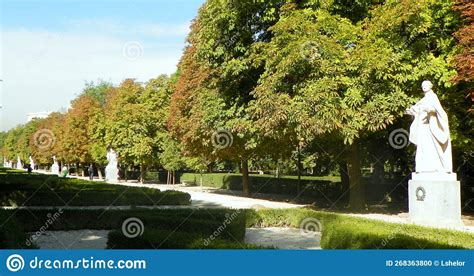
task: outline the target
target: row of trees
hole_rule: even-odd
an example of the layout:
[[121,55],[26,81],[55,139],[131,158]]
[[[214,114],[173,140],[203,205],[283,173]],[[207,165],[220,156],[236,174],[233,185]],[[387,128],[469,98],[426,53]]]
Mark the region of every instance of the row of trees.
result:
[[[0,135],[3,155],[11,159],[18,155],[25,160],[31,153],[39,163],[49,164],[52,154],[67,163],[104,163],[106,149],[110,147],[118,152],[121,163],[141,166],[141,180],[148,166],[161,166],[170,171],[185,168],[203,171],[210,164],[224,160],[239,164],[243,177],[244,194],[249,195],[248,175],[251,164],[275,168],[288,161],[296,159],[296,172],[305,164],[310,167],[323,163],[327,169],[336,165],[350,188],[350,206],[355,209],[364,208],[365,200],[361,169],[365,164],[375,164],[381,174],[391,165],[396,165],[406,173],[410,172],[410,151],[391,148],[387,140],[391,131],[408,125],[409,118],[403,118],[404,110],[420,96],[420,82],[428,78],[436,84],[436,91],[450,115],[456,161],[460,170],[471,171],[468,165],[474,151],[472,140],[473,122],[466,111],[472,103],[464,97],[472,86],[472,67],[465,65],[472,62],[472,55],[466,54],[472,42],[472,4],[460,2],[457,6],[451,0],[354,0],[272,0],[260,1],[208,0],[200,9],[191,29],[186,47],[176,73],[170,77],[162,76],[142,84],[127,79],[117,87],[105,82],[88,84],[80,96],[73,101],[67,114],[53,113],[47,119],[34,121]],[[216,133],[223,131],[231,135],[231,143],[223,147],[215,146]],[[37,146],[44,144],[52,132],[54,140],[49,147]]]

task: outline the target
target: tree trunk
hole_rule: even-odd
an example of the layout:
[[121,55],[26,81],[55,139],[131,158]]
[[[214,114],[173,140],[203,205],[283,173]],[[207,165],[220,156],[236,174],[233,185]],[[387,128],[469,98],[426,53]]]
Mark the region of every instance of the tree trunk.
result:
[[342,187],[344,191],[350,188],[349,181],[348,168],[347,163],[346,161],[342,161],[340,162],[339,163],[339,175],[340,173]]
[[172,182],[174,186],[176,184],[176,180],[175,171],[172,171],[172,177],[173,181]]
[[359,155],[359,150],[358,141],[354,141],[354,142],[350,147],[350,151],[347,160],[348,166],[348,170],[350,189],[350,206],[351,210],[356,211],[361,211],[365,210],[366,205],[365,192],[365,185],[362,181],[361,167]]
[[384,161],[382,158],[381,160],[377,160],[373,167],[373,170],[371,178],[373,179],[373,183],[378,185],[383,184],[384,178],[384,173],[385,175],[384,168]]
[[101,167],[99,164],[97,167],[98,175],[100,180],[103,180],[102,171],[101,172]]
[[249,197],[250,197],[249,184],[249,174],[248,161],[249,160],[246,159],[242,160],[242,183],[244,196]]
[[145,166],[142,162],[140,165],[140,180],[139,178],[140,183],[144,184],[142,183],[144,183],[145,171]]
[[300,145],[298,145],[297,148],[297,178],[298,176],[297,185],[297,198],[299,197],[301,189],[301,156],[301,152]]

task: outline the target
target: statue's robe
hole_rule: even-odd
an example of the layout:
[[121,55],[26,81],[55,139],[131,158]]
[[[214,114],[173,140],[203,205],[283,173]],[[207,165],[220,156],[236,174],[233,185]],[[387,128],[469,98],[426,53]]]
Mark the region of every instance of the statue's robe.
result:
[[415,118],[410,128],[410,141],[417,146],[416,157],[416,172],[452,172],[452,159],[450,135],[447,115],[440,103],[438,98],[434,92],[430,91],[424,94],[426,95],[416,105],[411,108],[415,111]]

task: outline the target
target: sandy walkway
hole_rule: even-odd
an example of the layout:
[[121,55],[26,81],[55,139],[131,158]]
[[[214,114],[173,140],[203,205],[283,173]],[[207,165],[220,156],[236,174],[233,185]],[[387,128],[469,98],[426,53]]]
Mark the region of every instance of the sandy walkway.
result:
[[309,233],[303,233],[300,229],[294,228],[268,227],[270,228],[247,228],[244,240],[245,243],[254,244],[262,246],[273,247],[280,249],[321,249],[320,245],[321,235],[319,232]]
[[[39,236],[33,236],[34,243],[42,249],[105,249],[107,241],[108,230],[74,230],[72,231],[47,231]],[[35,235],[32,232],[31,235]]]
[[[287,228],[272,227],[268,228],[248,228],[245,235],[244,242],[269,247],[274,247],[280,249],[321,249],[320,244],[321,234],[316,232],[313,234],[303,233],[300,229],[292,228]],[[35,238],[34,242],[42,249],[106,249],[108,230],[75,230],[73,231],[47,231],[37,237],[32,233],[30,234]]]

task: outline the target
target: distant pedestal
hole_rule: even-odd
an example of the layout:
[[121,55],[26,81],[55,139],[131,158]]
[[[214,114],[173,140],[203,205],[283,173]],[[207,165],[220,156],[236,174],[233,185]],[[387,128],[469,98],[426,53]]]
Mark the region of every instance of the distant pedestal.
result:
[[56,161],[52,166],[51,168],[51,172],[53,175],[57,175],[58,177],[60,174],[59,165]]
[[457,179],[455,173],[413,173],[412,178],[409,182],[409,216],[412,223],[428,226],[447,228],[458,228],[464,226],[461,219],[461,202],[460,183]]
[[119,171],[117,167],[118,166],[110,165],[110,164],[106,166],[105,173],[105,181],[108,182],[112,182],[112,183],[120,181],[119,180]]

